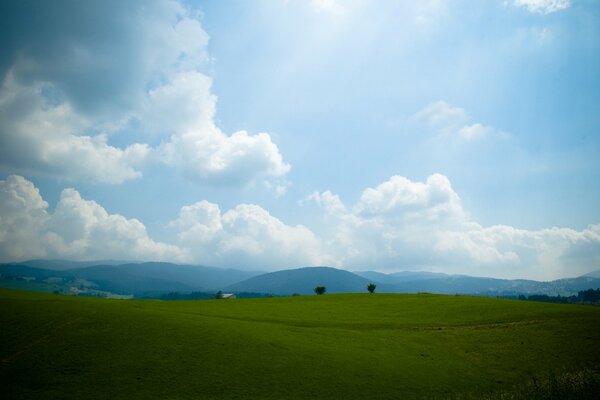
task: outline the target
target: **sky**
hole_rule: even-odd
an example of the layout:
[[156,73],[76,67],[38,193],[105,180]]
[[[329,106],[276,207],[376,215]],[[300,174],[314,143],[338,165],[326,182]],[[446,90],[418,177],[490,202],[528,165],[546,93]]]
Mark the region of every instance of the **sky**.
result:
[[432,271],[507,278],[552,279],[581,275],[600,268],[600,5],[592,0],[389,1],[339,0],[242,0],[10,1],[0,3],[0,262],[40,259],[161,261],[269,271],[306,266],[327,265],[349,270]]

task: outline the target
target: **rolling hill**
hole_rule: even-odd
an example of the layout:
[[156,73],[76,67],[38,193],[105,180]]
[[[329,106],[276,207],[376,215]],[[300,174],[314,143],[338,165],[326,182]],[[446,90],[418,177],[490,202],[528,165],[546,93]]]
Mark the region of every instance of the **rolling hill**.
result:
[[[600,308],[464,296],[376,294],[353,294],[255,299],[187,301],[115,300],[64,296],[0,289],[0,386],[3,399],[19,400],[30,399],[266,399],[479,399],[498,400],[535,399],[597,399],[600,382]],[[545,386],[553,393],[535,396]]]
[[285,270],[255,276],[241,282],[226,287],[226,291],[239,292],[250,292],[269,293],[277,295],[290,295],[294,293],[301,294],[311,294],[316,286],[321,285],[327,287],[327,293],[350,293],[365,292],[367,286],[371,281],[350,272],[329,267],[306,267],[297,269]]

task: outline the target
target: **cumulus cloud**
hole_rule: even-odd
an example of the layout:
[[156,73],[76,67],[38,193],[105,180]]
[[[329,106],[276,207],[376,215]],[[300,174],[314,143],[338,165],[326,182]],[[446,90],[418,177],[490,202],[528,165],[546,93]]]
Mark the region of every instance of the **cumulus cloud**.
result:
[[509,134],[478,122],[474,123],[469,123],[470,119],[467,112],[462,108],[450,105],[444,101],[437,101],[431,103],[418,112],[413,117],[414,120],[427,126],[442,135],[453,136],[465,141],[471,141],[479,139],[495,137],[498,138],[507,138]]
[[[69,180],[89,179],[102,182],[119,183],[140,177],[147,162],[159,162],[197,180],[229,184],[243,184],[254,180],[284,176],[290,169],[268,133],[251,134],[242,131],[227,135],[215,125],[216,98],[211,91],[212,80],[204,71],[210,62],[206,49],[208,38],[195,13],[174,0],[133,1],[126,2],[112,1],[83,5],[64,1],[32,5],[21,2],[8,4],[1,16],[3,53],[0,57],[0,77],[2,88],[0,95],[0,165],[11,172],[42,173]],[[17,14],[39,16],[37,29],[29,30],[15,23]]]
[[[322,195],[311,195],[310,198],[323,206],[327,212],[327,223],[335,225],[331,234],[332,240],[326,242],[328,254],[347,268],[370,268],[384,270],[397,270],[416,269],[458,272],[479,275],[551,279],[566,275],[576,276],[596,267],[600,258],[600,225],[592,225],[581,231],[565,228],[553,228],[537,230],[527,230],[501,225],[485,227],[470,219],[448,178],[440,174],[433,174],[424,182],[415,182],[400,176],[394,176],[376,187],[365,189],[357,203],[345,212],[329,213],[327,203],[317,201]],[[329,192],[327,197],[337,197]]]
[[567,9],[570,5],[570,0],[514,0],[513,4],[516,6],[528,7],[527,8],[530,12],[543,14],[547,14]]
[[241,204],[222,214],[218,205],[204,201],[182,208],[177,219],[171,222],[170,226],[177,231],[180,244],[190,249],[196,261],[204,264],[257,269],[278,269],[310,265],[320,265],[330,261],[322,253],[320,242],[309,229],[301,225],[289,226],[259,206],[251,204]]
[[55,209],[51,211],[33,183],[20,176],[12,175],[0,182],[0,261],[5,262],[36,258],[55,258],[79,260],[115,259],[130,260],[156,260],[193,263],[262,270],[287,268],[311,265],[331,264],[332,260],[324,254],[319,240],[312,231],[301,225],[289,226],[258,205],[242,204],[222,213],[218,205],[204,200],[191,205],[182,207],[177,218],[168,225],[177,235],[177,244],[169,244],[151,239],[142,222],[107,212],[100,204],[83,198],[74,188],[63,189]]
[[121,149],[107,144],[107,135],[101,134],[92,136],[77,134],[90,127],[89,119],[74,111],[72,105],[66,102],[55,105],[43,96],[43,91],[52,85],[36,83],[29,86],[21,86],[10,73],[3,82],[0,94],[0,165],[15,170],[34,171],[70,179],[91,179],[102,182],[117,183],[142,176],[138,167],[145,161],[150,151],[148,146],[143,144],[134,144]]
[[63,189],[54,213],[48,210],[48,204],[41,197],[39,191],[31,182],[20,176],[12,175],[0,182],[0,257],[2,261],[11,261],[35,258],[61,258],[82,260],[111,258],[118,259],[183,261],[189,259],[185,251],[175,246],[155,241],[148,236],[145,226],[137,219],[129,219],[117,214],[110,214],[101,206],[93,201],[83,199],[75,189]]
[[31,182],[20,176],[12,175],[0,182],[0,261],[13,261],[33,258],[162,260],[261,270],[274,270],[310,265],[332,265],[350,269],[405,270],[432,270],[479,275],[549,279],[586,273],[600,264],[600,223],[581,230],[557,227],[535,230],[526,230],[504,225],[484,226],[470,219],[448,178],[440,174],[433,174],[423,182],[416,182],[401,176],[395,176],[375,187],[365,189],[356,203],[350,207],[345,205],[338,196],[329,191],[311,193],[302,203],[314,203],[323,208],[327,226],[314,233],[304,225],[288,225],[258,205],[240,204],[224,212],[215,204],[204,200],[181,208],[177,217],[168,226],[177,236],[175,245],[152,240],[142,222],[109,212],[96,202],[84,199],[75,189],[64,189],[53,212]]
[[346,212],[346,208],[340,199],[338,195],[333,194],[331,191],[328,190],[322,193],[315,191],[311,194],[305,197],[305,199],[300,201],[299,203],[301,206],[306,203],[314,202],[319,206],[324,208],[325,211],[329,214],[336,214]]
[[161,161],[170,166],[176,167],[191,178],[207,181],[239,183],[259,177],[278,177],[287,173],[291,167],[284,162],[280,152],[267,133],[252,135],[245,131],[238,131],[229,136],[223,133],[214,123],[216,108],[216,98],[210,91],[212,80],[205,75],[194,71],[176,74],[168,83],[150,91],[141,120],[146,127],[171,134],[170,138],[157,149]]

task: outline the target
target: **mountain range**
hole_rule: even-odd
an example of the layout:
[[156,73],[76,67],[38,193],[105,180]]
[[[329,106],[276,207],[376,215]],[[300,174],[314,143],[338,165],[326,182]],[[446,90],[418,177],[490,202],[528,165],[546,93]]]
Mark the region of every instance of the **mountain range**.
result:
[[560,279],[546,282],[520,279],[515,280],[444,274],[440,273],[407,271],[387,274],[373,271],[362,271],[354,272],[328,267],[308,267],[265,273],[261,272],[159,262],[129,263],[116,261],[78,262],[55,260],[33,260],[17,263],[0,264],[0,286],[19,287],[33,290],[56,291],[64,293],[96,295],[117,294],[139,297],[154,296],[171,292],[215,292],[219,290],[237,293],[260,293],[278,295],[311,294],[316,286],[325,286],[328,293],[365,293],[368,283],[376,283],[378,292],[401,293],[427,292],[445,294],[464,294],[494,296],[515,296],[521,294],[540,294],[568,296],[592,288],[600,288],[600,271],[594,271],[580,277]]

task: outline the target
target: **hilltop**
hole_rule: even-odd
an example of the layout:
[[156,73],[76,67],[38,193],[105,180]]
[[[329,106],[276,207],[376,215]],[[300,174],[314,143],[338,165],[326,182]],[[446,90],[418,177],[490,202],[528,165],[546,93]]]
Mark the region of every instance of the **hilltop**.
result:
[[325,286],[327,289],[327,293],[349,293],[364,292],[367,286],[370,282],[369,280],[347,271],[328,267],[306,267],[303,268],[279,271],[256,276],[235,284],[228,286],[225,290],[236,292],[255,292],[270,293],[278,295],[289,295],[294,293],[301,294],[313,294],[315,286]]

